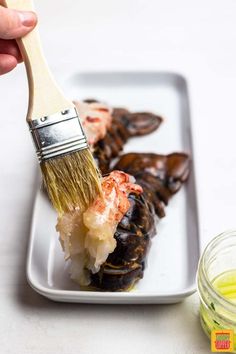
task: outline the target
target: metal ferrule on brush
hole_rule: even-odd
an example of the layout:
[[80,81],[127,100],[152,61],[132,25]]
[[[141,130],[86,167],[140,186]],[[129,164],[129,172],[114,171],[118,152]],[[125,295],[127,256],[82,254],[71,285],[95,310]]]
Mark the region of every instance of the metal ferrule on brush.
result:
[[70,153],[88,148],[88,144],[77,112],[75,108],[70,108],[70,109],[48,116],[33,120],[28,123],[30,131],[32,135],[38,158],[40,163],[49,159],[64,155]]

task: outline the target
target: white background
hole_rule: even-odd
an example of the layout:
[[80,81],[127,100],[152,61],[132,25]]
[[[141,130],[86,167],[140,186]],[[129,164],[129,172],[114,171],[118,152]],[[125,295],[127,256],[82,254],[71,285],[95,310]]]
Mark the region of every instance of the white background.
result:
[[[197,181],[200,217],[200,230],[202,247],[215,235],[227,229],[235,227],[236,171],[235,131],[236,125],[236,2],[232,0],[183,0],[179,1],[169,0],[68,0],[52,1],[42,0],[37,2],[42,38],[47,58],[59,82],[66,76],[76,71],[123,70],[167,70],[176,71],[186,76],[189,84],[194,132],[195,162],[197,169]],[[0,233],[1,237],[0,258],[0,353],[39,354],[58,353],[62,354],[129,353],[193,354],[210,353],[210,345],[200,329],[198,317],[198,297],[194,295],[181,304],[165,306],[102,306],[74,305],[54,303],[39,296],[27,285],[25,277],[25,259],[34,192],[36,163],[31,141],[24,122],[27,104],[27,85],[23,65],[10,74],[0,78],[0,105],[1,109],[0,142]]]

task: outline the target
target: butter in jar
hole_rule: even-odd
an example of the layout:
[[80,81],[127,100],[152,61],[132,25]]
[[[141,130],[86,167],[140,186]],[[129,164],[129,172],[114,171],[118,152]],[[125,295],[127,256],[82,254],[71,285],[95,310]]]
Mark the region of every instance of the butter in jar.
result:
[[200,298],[200,317],[202,328],[210,339],[213,330],[233,330],[234,334],[233,353],[236,353],[236,230],[222,233],[211,241],[206,248],[200,260],[198,268],[197,281],[198,291]]

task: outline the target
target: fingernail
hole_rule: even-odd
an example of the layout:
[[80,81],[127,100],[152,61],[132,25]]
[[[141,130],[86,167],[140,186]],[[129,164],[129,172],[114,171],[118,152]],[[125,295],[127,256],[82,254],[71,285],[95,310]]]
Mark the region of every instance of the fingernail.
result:
[[19,15],[22,25],[26,27],[31,27],[35,24],[36,20],[36,17],[34,13],[32,12],[26,11],[23,11],[19,12]]

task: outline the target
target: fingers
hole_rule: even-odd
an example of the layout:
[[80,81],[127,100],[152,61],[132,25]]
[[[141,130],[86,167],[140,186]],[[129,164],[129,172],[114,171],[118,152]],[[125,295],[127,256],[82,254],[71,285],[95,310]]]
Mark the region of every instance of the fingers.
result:
[[15,68],[17,64],[17,60],[14,56],[7,54],[0,54],[0,75],[1,75],[5,74],[9,72]]
[[32,12],[22,11],[18,11],[5,8],[1,6],[0,7],[0,38],[3,39],[14,39],[19,38],[24,36],[34,28],[37,22],[37,18],[35,14]]
[[[3,8],[5,7],[0,6],[0,76],[10,71],[15,68],[18,62],[22,61],[19,49],[16,43],[13,39],[16,39],[24,36],[34,28],[37,22],[37,17],[33,12],[19,11]],[[0,4],[2,1],[0,0]]]
[[6,74],[7,73],[16,67],[17,63],[21,62],[22,60],[20,52],[15,40],[1,40],[0,38],[0,75]]
[[21,62],[22,60],[22,58],[18,47],[15,40],[1,40],[0,38],[0,53],[3,54],[8,54],[14,56],[18,62]]

